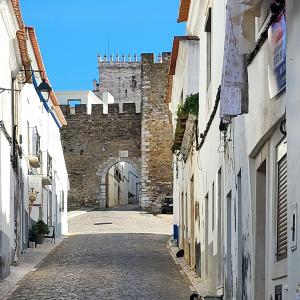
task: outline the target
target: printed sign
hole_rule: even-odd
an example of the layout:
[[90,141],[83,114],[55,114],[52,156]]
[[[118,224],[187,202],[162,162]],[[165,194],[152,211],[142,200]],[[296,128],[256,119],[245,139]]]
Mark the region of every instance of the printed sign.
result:
[[268,69],[269,81],[269,89],[270,97],[272,98],[275,96],[286,87],[286,22],[284,14],[281,14],[278,18],[270,27],[268,32],[269,54],[269,65]]

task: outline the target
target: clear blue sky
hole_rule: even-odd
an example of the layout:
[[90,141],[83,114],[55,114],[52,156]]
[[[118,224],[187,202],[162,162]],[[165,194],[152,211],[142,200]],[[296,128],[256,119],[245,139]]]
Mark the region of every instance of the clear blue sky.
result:
[[98,79],[97,60],[97,53],[105,54],[108,48],[108,33],[110,37],[110,50],[111,54],[133,53],[152,52],[157,53],[165,51],[171,51],[173,36],[185,34],[184,24],[176,24],[179,5],[179,0],[105,0],[53,0],[49,1],[27,0],[21,0],[21,8],[26,25],[35,27],[47,72],[54,90],[81,89],[92,89],[92,82],[94,78]]

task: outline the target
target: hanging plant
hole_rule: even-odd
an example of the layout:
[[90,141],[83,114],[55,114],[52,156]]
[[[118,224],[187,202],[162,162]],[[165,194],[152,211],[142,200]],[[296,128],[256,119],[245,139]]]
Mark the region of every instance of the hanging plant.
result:
[[189,114],[191,114],[198,118],[199,102],[199,95],[197,92],[196,94],[192,94],[186,97],[186,99],[184,103],[178,105],[176,113],[177,117],[177,119],[175,131],[175,139],[172,148],[172,152],[175,152],[175,150],[180,150],[181,143],[184,135],[186,122],[188,118]]
[[198,117],[199,103],[199,95],[197,92],[196,94],[192,94],[186,97],[186,99],[184,103],[178,105],[177,112],[176,112],[178,119],[181,119],[183,117],[188,117],[189,114],[191,114],[197,117]]

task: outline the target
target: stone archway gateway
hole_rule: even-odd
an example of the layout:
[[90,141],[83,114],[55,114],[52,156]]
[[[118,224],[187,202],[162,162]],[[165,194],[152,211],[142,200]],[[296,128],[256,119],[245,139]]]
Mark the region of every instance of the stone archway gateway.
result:
[[[93,102],[76,94],[70,92],[65,103],[69,103],[73,99],[82,104],[71,107],[67,105],[60,105],[68,124],[62,128],[62,140],[66,164],[69,176],[70,188],[68,199],[68,208],[89,207],[104,207],[106,197],[104,189],[104,173],[115,164],[120,161],[126,161],[136,166],[141,175],[140,204],[143,209],[152,212],[160,212],[162,200],[167,196],[172,196],[172,155],[171,151],[172,137],[172,132],[166,101],[170,91],[166,90],[167,85],[170,56],[168,53],[163,53],[161,59],[156,63],[153,53],[146,53],[141,55],[141,61],[128,62],[108,61],[99,60],[100,82],[94,81],[94,89]],[[103,104],[95,104],[96,94],[99,98],[98,103],[103,99]],[[107,104],[112,95],[115,103]]]
[[106,207],[107,199],[107,194],[106,177],[109,170],[112,167],[116,164],[120,162],[124,162],[130,164],[136,169],[138,173],[140,178],[141,178],[141,170],[140,161],[136,158],[116,157],[118,158],[111,158],[105,163],[99,167],[97,174],[100,178],[100,188],[98,197],[99,203],[100,208],[104,208]]
[[91,114],[87,114],[87,106],[83,104],[75,107],[75,112],[70,110],[69,106],[62,107],[66,117],[68,124],[62,131],[63,148],[69,174],[70,187],[69,208],[75,208],[84,206],[95,207],[106,207],[103,203],[101,185],[105,179],[102,174],[119,161],[129,161],[136,165],[138,170],[141,170],[141,114],[136,112],[135,103],[123,104],[123,112],[119,113],[119,104],[109,104],[108,109],[108,114],[103,114],[103,105],[97,104],[92,106]]

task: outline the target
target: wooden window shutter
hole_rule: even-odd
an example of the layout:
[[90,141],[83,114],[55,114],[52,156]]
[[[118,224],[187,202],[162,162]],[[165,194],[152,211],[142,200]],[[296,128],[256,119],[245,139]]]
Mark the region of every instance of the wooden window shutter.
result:
[[283,148],[282,144],[278,147],[278,151],[277,172],[278,176],[277,181],[278,179],[277,190],[277,261],[287,258],[287,244],[288,240],[287,221],[287,163],[286,142]]

